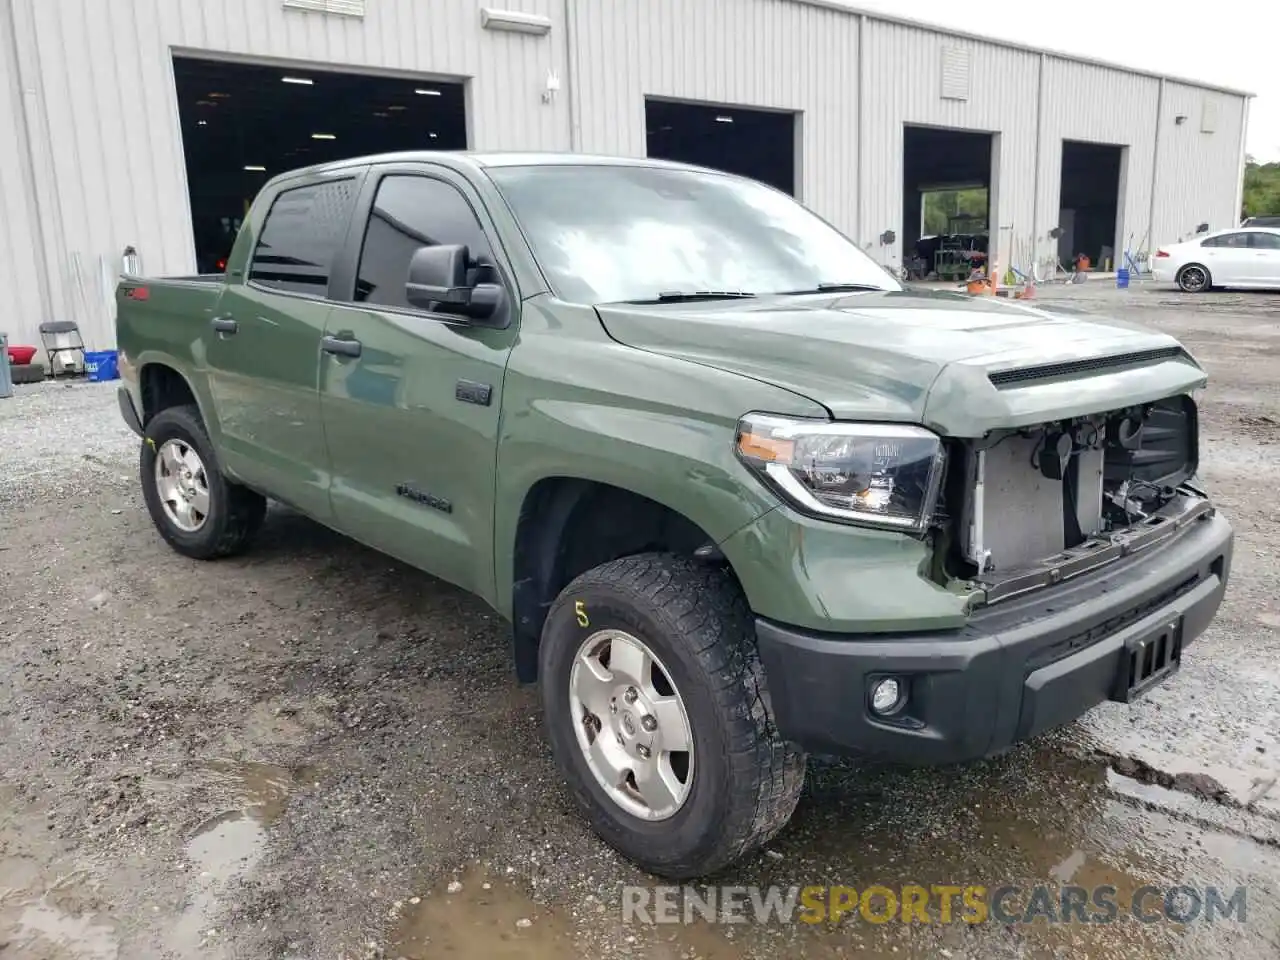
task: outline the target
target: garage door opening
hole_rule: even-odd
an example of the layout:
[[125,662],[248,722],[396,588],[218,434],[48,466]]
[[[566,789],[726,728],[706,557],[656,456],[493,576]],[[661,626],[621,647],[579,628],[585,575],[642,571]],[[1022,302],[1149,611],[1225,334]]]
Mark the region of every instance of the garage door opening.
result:
[[1088,257],[1090,270],[1110,270],[1116,261],[1116,250],[1123,244],[1119,237],[1120,197],[1125,148],[1121,146],[1071,141],[1064,141],[1061,174],[1058,253],[1061,263],[1067,268],[1081,256]]
[[314,70],[301,66],[266,66],[174,57],[174,67],[199,272],[220,272],[251,200],[270,177],[303,166],[370,154],[401,150],[466,149],[465,93],[462,83],[415,80]]
[[651,99],[645,99],[648,157],[695,164],[756,179],[794,196],[796,192],[796,127],[795,114],[738,107],[720,107]]
[[935,278],[949,280],[964,280],[975,270],[984,270],[989,247],[992,186],[993,134],[950,129],[909,126],[904,129],[904,160],[902,252],[904,265],[912,279]]

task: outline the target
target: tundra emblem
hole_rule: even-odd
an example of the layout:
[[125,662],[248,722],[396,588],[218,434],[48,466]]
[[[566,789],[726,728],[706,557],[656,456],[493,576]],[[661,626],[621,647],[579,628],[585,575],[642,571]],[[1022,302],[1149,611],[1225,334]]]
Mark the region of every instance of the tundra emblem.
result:
[[398,495],[445,513],[452,513],[452,505],[450,501],[418,489],[409,484],[397,484],[396,491]]

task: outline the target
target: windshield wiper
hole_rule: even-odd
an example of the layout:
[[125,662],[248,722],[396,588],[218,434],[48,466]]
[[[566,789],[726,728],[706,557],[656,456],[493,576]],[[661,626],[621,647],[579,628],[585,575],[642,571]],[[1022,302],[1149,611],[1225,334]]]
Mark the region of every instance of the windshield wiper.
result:
[[819,282],[814,288],[788,291],[783,291],[781,295],[796,295],[822,293],[851,292],[886,292],[885,288],[872,284],[863,283]]
[[652,298],[628,300],[623,302],[639,304],[656,303],[674,303],[729,299],[755,298],[756,294],[745,291],[707,291],[674,291],[662,292]]

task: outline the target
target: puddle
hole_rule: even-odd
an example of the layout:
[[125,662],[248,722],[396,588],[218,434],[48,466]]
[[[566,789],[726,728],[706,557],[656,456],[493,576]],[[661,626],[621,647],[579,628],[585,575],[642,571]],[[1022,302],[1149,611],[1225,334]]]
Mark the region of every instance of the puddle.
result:
[[446,888],[431,892],[416,904],[408,901],[402,905],[401,919],[387,955],[412,960],[444,958],[463,958],[467,960],[556,960],[577,955],[567,923],[547,906],[538,904],[510,883],[474,870],[461,878],[462,888],[453,894]]
[[244,803],[242,811],[267,827],[277,819],[282,812],[295,783],[307,777],[306,771],[292,772],[284,768],[263,763],[224,761],[211,761],[207,766],[212,775],[211,779],[233,791]]
[[15,950],[12,956],[26,960],[119,960],[119,949],[114,930],[110,925],[97,922],[90,917],[73,915],[60,909],[45,898],[24,905],[17,917],[15,930],[7,940],[0,940],[0,955],[10,956],[9,949]]
[[[783,858],[758,862],[747,883],[847,885],[859,890],[875,884],[897,889],[907,885],[983,886],[990,890],[1008,886],[1020,888],[1007,906],[1021,910],[1032,887],[1044,884],[1055,898],[1061,886],[1112,887],[1122,911],[1141,887],[1175,876],[1174,857],[1156,844],[1143,842],[1137,825],[1118,815],[1104,763],[1063,750],[1062,742],[1040,742],[988,761],[942,770],[917,770],[843,762],[821,765],[790,829],[770,846]],[[793,953],[818,957],[848,955],[867,956],[912,953],[912,936],[933,936],[939,949],[966,952],[963,925],[935,926],[927,933],[912,934],[900,924],[855,923],[807,926],[794,930]],[[1072,945],[1076,956],[1104,955],[1121,942],[1132,948],[1145,947],[1162,933],[1104,925],[1048,927],[1038,921],[1017,931],[1032,951]]]
[[213,922],[222,901],[236,882],[248,877],[258,865],[266,851],[269,827],[283,812],[293,785],[301,775],[269,764],[226,761],[214,761],[206,765],[211,782],[228,790],[240,801],[240,806],[213,817],[200,826],[185,848],[185,856],[192,866],[190,873],[189,906],[172,926],[169,936],[171,946],[180,952],[205,947],[217,933]]
[[799,829],[811,840],[794,855],[831,864],[832,882],[853,884],[979,884],[997,886],[1027,879],[1046,881],[1069,876],[1072,883],[1139,887],[1161,865],[1129,850],[1128,836],[1119,837],[1107,814],[1110,792],[1106,766],[1093,758],[1072,756],[1059,745],[1039,744],[992,760],[940,771],[838,763],[819,773],[812,802],[801,807]]

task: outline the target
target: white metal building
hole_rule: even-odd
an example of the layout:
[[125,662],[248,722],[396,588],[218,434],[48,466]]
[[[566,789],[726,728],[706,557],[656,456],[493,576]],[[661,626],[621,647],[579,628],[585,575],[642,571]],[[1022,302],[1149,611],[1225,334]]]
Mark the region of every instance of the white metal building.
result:
[[[750,135],[749,114],[783,132],[783,185],[890,266],[902,262],[904,238],[920,235],[918,191],[930,184],[976,182],[972,170],[947,177],[953,149],[940,130],[972,131],[989,200],[990,244],[1000,265],[1027,249],[1052,260],[1060,244],[1048,235],[1064,219],[1066,192],[1103,181],[1107,249],[1143,248],[1191,234],[1200,225],[1229,226],[1238,218],[1248,95],[852,10],[834,0],[0,0],[0,287],[7,293],[0,325],[14,343],[37,343],[42,320],[76,319],[92,349],[113,345],[111,292],[125,246],[136,246],[147,273],[195,272],[200,207],[254,191],[244,174],[271,175],[250,154],[257,144],[298,167],[317,157],[280,142],[295,96],[318,96],[328,76],[360,75],[384,87],[350,87],[343,110],[368,102],[368,124],[392,120],[424,147],[434,145],[436,118],[415,124],[412,111],[445,90],[460,111],[450,146],[653,155],[665,130],[677,139],[659,152],[682,159],[716,158],[716,132],[738,123],[751,139],[721,148],[727,170],[774,133]],[[258,123],[207,149],[200,140],[251,101]],[[385,141],[357,134],[323,146],[352,156]],[[1113,147],[1105,174],[1089,174],[1089,144]],[[414,98],[376,92],[393,82],[433,96]],[[1066,175],[1072,144],[1081,144],[1079,171]],[[223,78],[241,86],[198,92]],[[679,126],[706,122],[707,133]]]

